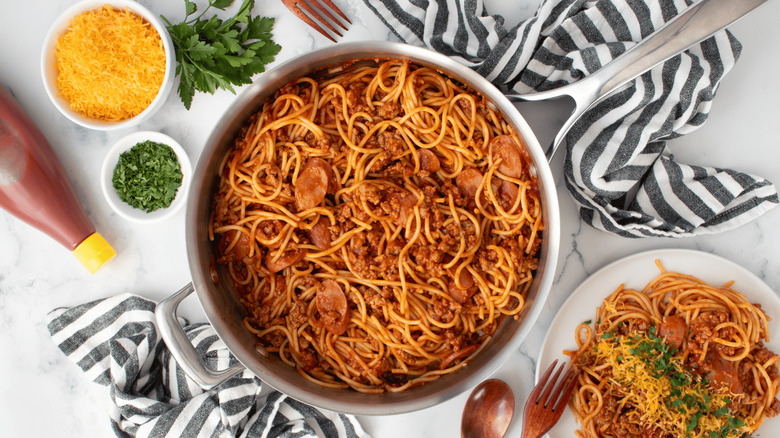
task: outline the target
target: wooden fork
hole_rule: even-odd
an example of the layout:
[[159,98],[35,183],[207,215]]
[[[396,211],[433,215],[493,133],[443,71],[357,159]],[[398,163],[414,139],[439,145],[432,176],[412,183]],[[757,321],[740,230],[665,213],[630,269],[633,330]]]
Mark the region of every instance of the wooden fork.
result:
[[[335,38],[319,25],[323,25],[339,37],[343,36],[341,32],[334,27],[333,23],[345,31],[351,23],[344,13],[330,0],[282,0],[283,4],[299,18],[328,38],[332,41],[336,42]],[[346,26],[334,16],[331,12],[333,12],[340,16],[347,24]],[[313,8],[316,7],[320,12]]]
[[561,381],[557,381],[559,376],[565,367],[563,363],[550,380],[550,376],[554,370],[559,360],[555,360],[541,378],[529,396],[523,412],[523,425],[521,438],[540,438],[552,428],[560,418],[573,391],[577,378],[578,370],[570,368]]

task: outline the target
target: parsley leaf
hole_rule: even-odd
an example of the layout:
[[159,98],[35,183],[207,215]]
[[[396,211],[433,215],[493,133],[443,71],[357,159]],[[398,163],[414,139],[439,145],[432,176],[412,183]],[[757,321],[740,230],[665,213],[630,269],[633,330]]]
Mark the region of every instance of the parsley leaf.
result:
[[173,25],[166,17],[162,16],[174,45],[177,63],[176,74],[180,78],[178,93],[185,107],[189,110],[196,90],[212,94],[218,89],[224,89],[236,94],[234,87],[251,83],[253,75],[263,72],[267,64],[271,63],[282,47],[273,41],[271,32],[274,22],[273,18],[252,16],[251,11],[254,6],[254,0],[243,0],[235,15],[223,21],[215,15],[207,19],[203,18],[206,12],[212,8],[224,10],[235,0],[210,0],[205,10],[195,17],[191,18],[198,10],[197,5],[192,1],[184,0],[186,16],[182,22]]

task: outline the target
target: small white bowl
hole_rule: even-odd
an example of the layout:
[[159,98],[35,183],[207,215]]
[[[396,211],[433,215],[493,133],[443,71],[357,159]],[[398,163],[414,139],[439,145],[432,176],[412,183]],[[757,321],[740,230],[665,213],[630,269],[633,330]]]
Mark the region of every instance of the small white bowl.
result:
[[[108,152],[104,160],[101,172],[101,184],[103,193],[108,203],[117,214],[130,221],[141,223],[148,223],[161,221],[175,214],[186,204],[193,171],[191,163],[187,154],[180,144],[167,135],[158,132],[148,131],[139,131],[126,136],[115,143]],[[114,170],[121,154],[129,150],[137,144],[147,140],[168,145],[173,149],[180,164],[183,177],[181,185],[177,191],[176,195],[170,206],[166,208],[161,208],[148,213],[144,210],[138,209],[122,201],[113,186],[112,179]]]
[[[175,70],[175,54],[172,40],[165,26],[159,18],[145,7],[131,0],[84,0],[75,4],[63,12],[53,23],[45,38],[41,55],[41,69],[44,87],[50,99],[58,110],[69,119],[78,124],[87,128],[106,131],[126,128],[137,124],[147,119],[163,105],[172,87]],[[99,120],[87,117],[70,109],[70,105],[60,92],[56,82],[58,72],[55,53],[57,43],[61,37],[67,30],[75,17],[84,12],[101,8],[107,4],[121,10],[126,9],[142,17],[153,25],[162,38],[166,59],[166,70],[162,84],[155,98],[145,110],[132,118],[116,122]]]

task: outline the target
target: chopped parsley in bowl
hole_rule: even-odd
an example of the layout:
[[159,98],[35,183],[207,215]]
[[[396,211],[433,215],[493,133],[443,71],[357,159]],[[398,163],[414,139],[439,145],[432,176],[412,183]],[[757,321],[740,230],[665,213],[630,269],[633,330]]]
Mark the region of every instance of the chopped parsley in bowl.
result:
[[192,173],[192,168],[188,157],[181,145],[168,136],[157,132],[143,131],[131,134],[118,141],[109,151],[104,161],[101,180],[103,192],[109,204],[118,214],[126,219],[137,222],[152,222],[165,219],[176,213],[186,202],[189,183]]
[[113,171],[112,184],[122,201],[136,208],[143,210],[149,213],[160,208],[166,208],[171,205],[182,182],[181,166],[173,149],[168,145],[147,140],[138,143],[129,150],[120,154],[119,159]]

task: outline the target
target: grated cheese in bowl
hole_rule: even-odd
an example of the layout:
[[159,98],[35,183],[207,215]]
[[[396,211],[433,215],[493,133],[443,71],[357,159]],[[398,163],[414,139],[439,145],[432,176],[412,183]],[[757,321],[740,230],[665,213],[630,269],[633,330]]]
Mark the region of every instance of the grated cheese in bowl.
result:
[[113,0],[109,1],[83,0],[67,10],[57,20],[47,36],[42,58],[42,68],[46,90],[56,107],[66,116],[77,123],[93,129],[117,129],[136,124],[150,116],[164,101],[171,87],[173,72],[173,52],[172,43],[166,29],[154,14],[131,0]]
[[102,8],[85,12],[75,17],[68,30],[58,41],[56,51],[58,73],[57,85],[62,95],[70,104],[71,108],[89,117],[100,120],[121,121],[138,115],[154,100],[163,82],[165,71],[165,53],[160,35],[146,20],[127,9],[119,10],[104,4]]

